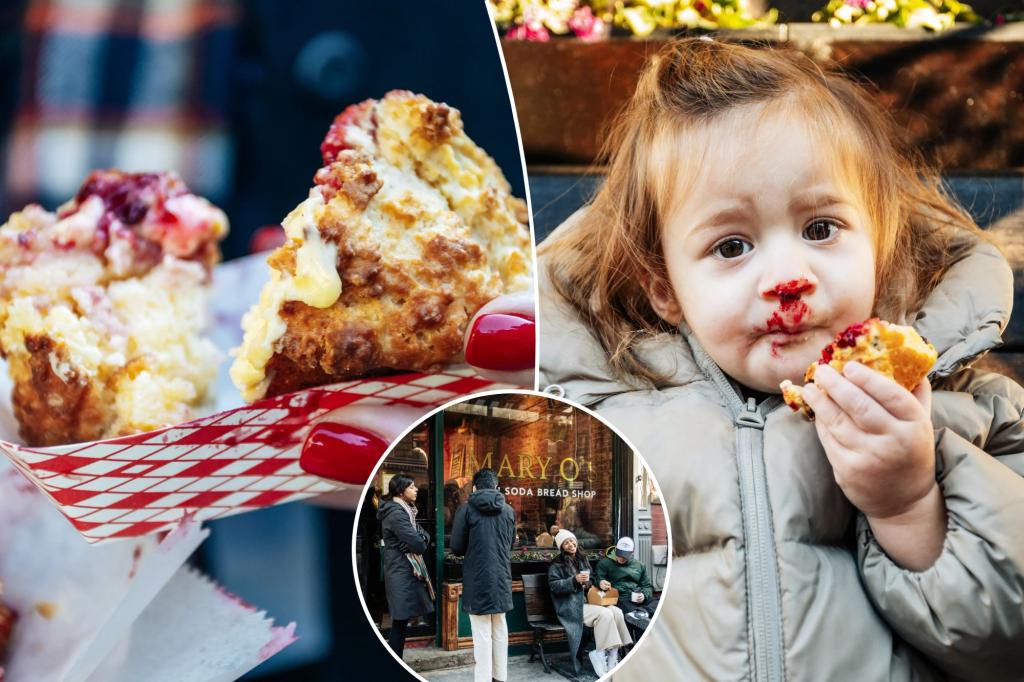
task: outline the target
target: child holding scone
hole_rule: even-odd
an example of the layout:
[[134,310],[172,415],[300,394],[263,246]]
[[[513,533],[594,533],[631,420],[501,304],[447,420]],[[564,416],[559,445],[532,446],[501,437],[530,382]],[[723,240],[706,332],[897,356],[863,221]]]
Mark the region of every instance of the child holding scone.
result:
[[[1024,390],[1003,376],[970,368],[972,361],[998,344],[1012,304],[1014,282],[1007,262],[902,140],[891,118],[853,80],[824,70],[797,52],[690,39],[670,43],[650,61],[609,139],[607,178],[591,203],[563,224],[540,248],[541,386],[559,384],[568,397],[595,408],[625,432],[657,473],[672,518],[674,562],[662,610],[649,642],[623,668],[622,679],[655,679],[670,670],[681,679],[821,680],[1020,679],[1024,676]],[[814,422],[784,406],[780,383],[802,384],[806,370],[841,332],[874,317],[915,328],[938,352],[930,373],[911,390],[857,361],[819,364],[799,396],[815,415]]]

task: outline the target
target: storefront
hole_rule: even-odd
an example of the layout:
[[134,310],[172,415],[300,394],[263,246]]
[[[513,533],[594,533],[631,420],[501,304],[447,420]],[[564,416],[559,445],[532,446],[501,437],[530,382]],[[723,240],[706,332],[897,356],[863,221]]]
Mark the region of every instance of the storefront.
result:
[[553,525],[573,530],[587,554],[597,558],[623,534],[636,539],[636,559],[645,562],[657,589],[661,589],[668,546],[664,519],[654,486],[636,453],[600,420],[559,400],[531,394],[505,394],[474,399],[434,415],[400,441],[376,475],[370,497],[364,502],[357,542],[357,560],[364,593],[372,618],[382,630],[390,627],[382,582],[375,507],[393,475],[411,476],[419,489],[417,521],[433,538],[428,564],[438,595],[435,617],[409,628],[410,642],[417,636],[448,650],[471,647],[469,619],[459,608],[461,589],[461,560],[447,550],[454,512],[470,496],[473,473],[486,466],[498,473],[499,486],[517,515],[517,539],[512,562],[514,611],[507,616],[511,644],[529,641],[532,634],[527,624],[521,575],[545,572],[555,552],[550,530]]

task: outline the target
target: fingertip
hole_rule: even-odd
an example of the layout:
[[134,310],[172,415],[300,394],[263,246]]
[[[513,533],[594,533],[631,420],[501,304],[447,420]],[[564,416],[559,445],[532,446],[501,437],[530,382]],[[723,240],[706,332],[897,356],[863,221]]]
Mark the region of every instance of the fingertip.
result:
[[389,446],[389,442],[376,433],[356,427],[331,421],[322,421],[314,424],[306,438],[300,456],[300,465],[306,472],[325,478],[357,486],[365,485],[383,454]]
[[400,405],[351,405],[329,412],[313,423],[302,447],[299,463],[305,471],[321,477],[353,485],[364,485],[391,444],[403,432],[422,418],[427,409]]
[[840,378],[840,374],[830,364],[823,364],[818,365],[814,373],[813,383],[816,385],[820,383],[828,384],[833,383]]
[[863,377],[868,369],[864,364],[854,360],[846,362],[844,365],[842,375],[848,378]]
[[478,372],[487,376],[493,373],[504,373],[509,378],[517,378],[516,373],[528,372],[530,376],[529,382],[532,386],[532,375],[536,362],[536,326],[533,318],[520,313],[505,313],[493,312],[474,317],[464,344],[466,362],[475,368]]
[[929,408],[931,403],[932,389],[928,377],[924,377],[917,385],[912,392],[915,397],[923,405]]

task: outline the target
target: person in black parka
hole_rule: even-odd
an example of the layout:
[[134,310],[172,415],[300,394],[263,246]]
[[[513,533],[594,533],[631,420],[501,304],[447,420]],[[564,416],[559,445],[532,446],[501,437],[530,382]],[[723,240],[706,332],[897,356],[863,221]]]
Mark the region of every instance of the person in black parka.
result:
[[392,623],[388,644],[401,659],[403,653],[407,626],[410,619],[432,613],[434,609],[433,601],[426,583],[415,576],[409,555],[423,555],[429,544],[429,536],[415,524],[417,489],[412,479],[403,475],[397,475],[389,481],[389,499],[383,502],[377,512],[381,528],[385,590]]
[[481,469],[474,477],[474,491],[455,514],[450,541],[450,549],[455,555],[464,556],[462,607],[470,616],[474,647],[475,682],[504,681],[508,679],[507,672],[508,631],[504,613],[513,610],[511,567],[511,551],[516,539],[515,512],[497,488],[498,478],[492,469]]

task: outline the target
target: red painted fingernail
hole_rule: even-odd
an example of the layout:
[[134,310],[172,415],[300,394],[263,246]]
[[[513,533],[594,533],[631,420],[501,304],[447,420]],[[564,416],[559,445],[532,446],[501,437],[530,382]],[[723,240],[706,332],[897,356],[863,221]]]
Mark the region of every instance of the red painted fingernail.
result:
[[313,426],[305,441],[300,457],[300,466],[308,473],[354,485],[365,485],[376,465],[389,445],[386,441],[376,434],[346,425],[329,422],[322,422]]
[[535,361],[535,324],[533,319],[524,315],[495,313],[482,315],[475,321],[467,343],[466,360],[471,366],[497,371],[516,371],[533,368]]

